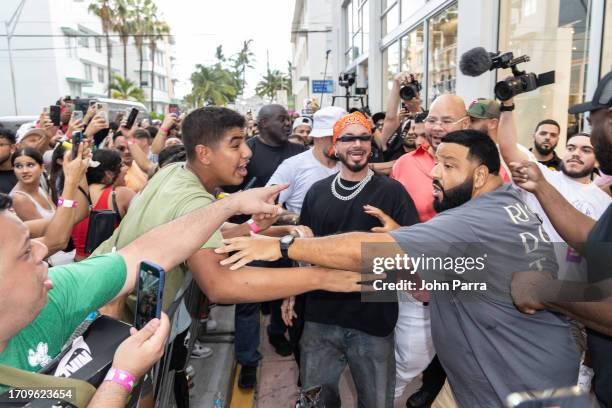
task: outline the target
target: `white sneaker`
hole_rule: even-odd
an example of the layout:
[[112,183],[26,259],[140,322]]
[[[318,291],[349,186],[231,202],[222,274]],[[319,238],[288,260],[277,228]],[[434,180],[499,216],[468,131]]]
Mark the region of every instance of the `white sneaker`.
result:
[[594,373],[593,369],[581,363],[579,371],[579,376],[577,384],[583,392],[588,393],[591,391],[591,384]]
[[213,353],[213,350],[209,347],[205,346],[200,342],[196,340],[193,349],[191,353],[191,358],[198,359],[211,357]]

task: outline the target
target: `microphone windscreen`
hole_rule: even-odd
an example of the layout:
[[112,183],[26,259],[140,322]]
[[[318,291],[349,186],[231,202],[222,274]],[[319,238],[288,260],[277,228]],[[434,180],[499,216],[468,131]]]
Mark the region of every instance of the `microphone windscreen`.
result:
[[491,54],[482,47],[476,47],[464,53],[461,57],[459,66],[460,70],[464,75],[476,77],[484,73],[490,69],[492,64]]

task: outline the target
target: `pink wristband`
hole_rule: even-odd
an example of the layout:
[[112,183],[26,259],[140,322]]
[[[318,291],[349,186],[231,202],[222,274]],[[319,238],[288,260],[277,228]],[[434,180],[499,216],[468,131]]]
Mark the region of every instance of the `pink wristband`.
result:
[[118,369],[111,367],[108,372],[104,380],[105,381],[109,381],[114,382],[120,385],[125,389],[126,389],[128,393],[132,391],[136,378],[131,374],[126,371]]
[[162,131],[164,133],[168,133],[169,129],[164,127],[160,127],[160,131]]
[[253,233],[257,234],[262,231],[253,219],[249,219],[246,223],[250,226],[249,227]]
[[77,201],[73,200],[65,199],[62,197],[61,196],[58,200],[57,205],[58,207],[75,208],[77,207]]

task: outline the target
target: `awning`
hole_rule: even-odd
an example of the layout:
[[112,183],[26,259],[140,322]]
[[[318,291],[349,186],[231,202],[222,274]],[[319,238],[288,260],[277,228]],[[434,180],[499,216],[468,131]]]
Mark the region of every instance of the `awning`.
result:
[[73,83],[77,83],[87,87],[87,86],[91,86],[93,85],[93,81],[79,78],[71,77],[66,77],[66,81]]

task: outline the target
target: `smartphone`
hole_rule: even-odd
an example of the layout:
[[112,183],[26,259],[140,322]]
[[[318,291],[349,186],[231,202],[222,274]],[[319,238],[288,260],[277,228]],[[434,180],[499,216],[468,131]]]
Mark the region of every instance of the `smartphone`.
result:
[[49,108],[49,112],[50,119],[52,122],[54,126],[60,126],[61,114],[61,107],[58,105],[51,105]]
[[127,121],[126,125],[127,129],[131,129],[135,122],[139,112],[139,110],[135,108],[132,108],[127,117]]
[[155,318],[160,318],[162,306],[162,297],[165,280],[165,272],[163,268],[149,261],[141,261],[139,269],[136,308],[134,326],[139,330],[151,320]]
[[71,141],[72,147],[72,159],[76,158],[78,153],[79,146],[81,142],[83,139],[83,133],[79,131],[80,132],[73,132]]
[[169,113],[174,114],[178,117],[180,115],[179,108],[177,104],[169,104]]
[[83,112],[80,110],[76,110],[72,112],[72,120],[75,121],[82,121],[84,116]]
[[97,110],[97,114],[105,118],[106,122],[109,122],[108,105],[107,103],[103,103],[97,102],[96,105]]

